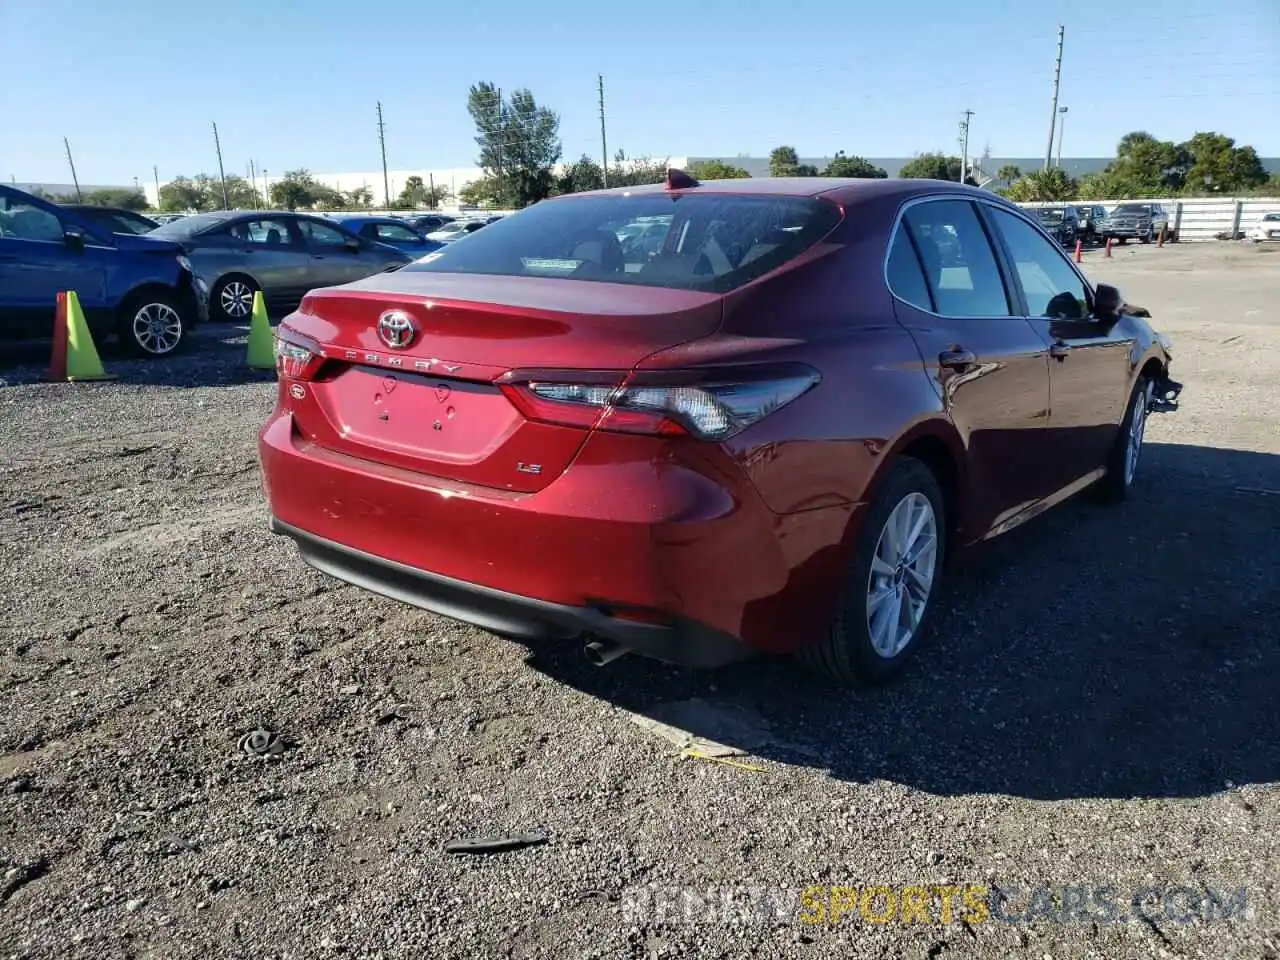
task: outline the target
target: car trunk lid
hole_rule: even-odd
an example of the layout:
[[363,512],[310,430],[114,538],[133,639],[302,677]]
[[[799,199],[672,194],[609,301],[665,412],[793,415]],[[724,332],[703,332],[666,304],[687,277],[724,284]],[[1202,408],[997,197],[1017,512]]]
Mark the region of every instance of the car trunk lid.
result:
[[569,466],[587,435],[586,429],[528,421],[493,381],[510,371],[535,369],[628,371],[651,353],[714,333],[721,321],[721,299],[714,294],[573,280],[412,272],[383,274],[353,284],[313,291],[285,322],[285,340],[297,332],[326,358],[313,380],[287,393],[298,430],[311,441],[338,452],[450,480],[530,493],[546,486]]

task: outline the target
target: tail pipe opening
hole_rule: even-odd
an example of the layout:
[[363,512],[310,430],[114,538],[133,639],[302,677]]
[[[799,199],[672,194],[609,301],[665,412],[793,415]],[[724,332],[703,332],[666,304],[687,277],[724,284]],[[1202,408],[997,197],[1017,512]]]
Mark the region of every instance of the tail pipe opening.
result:
[[629,649],[613,641],[598,639],[587,643],[584,648],[584,653],[589,662],[598,667],[602,667],[627,654]]

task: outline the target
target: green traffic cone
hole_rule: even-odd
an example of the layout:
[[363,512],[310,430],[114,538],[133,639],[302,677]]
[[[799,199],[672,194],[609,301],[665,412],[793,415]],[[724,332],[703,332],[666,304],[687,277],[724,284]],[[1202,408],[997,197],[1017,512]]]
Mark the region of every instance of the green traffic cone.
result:
[[113,380],[115,376],[106,373],[100,359],[76,292],[66,291],[67,327],[66,377],[68,381],[90,381]]
[[274,347],[274,339],[268,318],[263,295],[260,290],[255,292],[254,297],[248,341],[246,362],[250,368],[264,370],[274,370],[276,365]]

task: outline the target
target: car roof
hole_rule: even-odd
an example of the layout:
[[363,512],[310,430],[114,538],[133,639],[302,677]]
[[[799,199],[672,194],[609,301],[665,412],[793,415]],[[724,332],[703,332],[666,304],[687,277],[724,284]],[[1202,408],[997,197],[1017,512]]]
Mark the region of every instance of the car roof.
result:
[[553,199],[567,202],[579,197],[610,195],[618,196],[644,194],[729,194],[747,196],[823,197],[843,203],[874,199],[899,198],[903,200],[942,191],[968,194],[1010,203],[990,191],[952,181],[921,179],[876,179],[821,177],[764,177],[753,178],[700,181],[697,186],[668,191],[664,183],[615,188],[564,195]]

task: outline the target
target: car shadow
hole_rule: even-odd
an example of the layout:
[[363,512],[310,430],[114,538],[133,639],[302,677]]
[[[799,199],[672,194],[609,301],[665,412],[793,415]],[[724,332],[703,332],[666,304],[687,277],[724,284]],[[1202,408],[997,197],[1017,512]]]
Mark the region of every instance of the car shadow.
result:
[[[249,383],[274,381],[274,370],[259,370],[248,367],[246,361],[248,324],[208,323],[195,327],[176,355],[161,359],[140,359],[130,356],[113,340],[98,346],[99,357],[106,373],[117,382],[133,385],[165,386],[182,388],[231,386]],[[39,383],[49,363],[51,343],[47,340],[0,343],[0,387]]]
[[1080,501],[1059,508],[967,556],[951,578],[926,645],[897,681],[876,689],[850,692],[826,686],[789,659],[759,659],[714,672],[687,671],[628,656],[600,669],[561,644],[531,646],[530,665],[564,683],[630,711],[642,711],[664,702],[700,697],[712,706],[706,730],[683,726],[691,733],[725,742],[715,706],[747,707],[774,735],[736,744],[756,756],[823,769],[846,781],[888,780],[935,794],[1003,794],[1039,799],[1202,796],[1236,785],[1280,781],[1280,740],[1267,735],[1277,716],[1275,678],[1280,672],[1280,456],[1150,442],[1131,499],[1117,508]]

